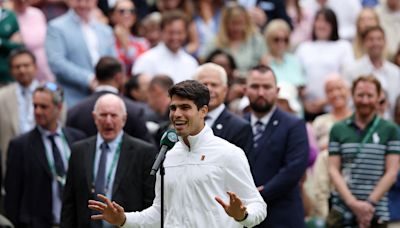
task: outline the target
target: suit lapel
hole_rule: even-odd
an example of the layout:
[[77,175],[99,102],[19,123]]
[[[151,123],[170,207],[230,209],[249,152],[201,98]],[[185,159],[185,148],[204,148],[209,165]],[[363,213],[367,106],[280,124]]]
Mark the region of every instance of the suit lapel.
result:
[[89,192],[91,192],[93,187],[93,168],[96,149],[96,141],[97,137],[93,137],[92,140],[88,141],[87,144],[87,150],[89,151],[85,151],[83,157],[85,164],[86,162],[85,168],[86,166],[85,172],[87,183],[87,187],[88,185]]
[[114,196],[119,186],[123,180],[122,180],[129,165],[130,157],[130,153],[127,151],[132,150],[132,144],[128,142],[127,136],[125,133],[122,137],[122,143],[121,147],[120,156],[118,162],[117,170],[116,171],[113,185],[112,194]]
[[37,127],[35,127],[33,131],[31,133],[30,148],[32,149],[32,153],[34,153],[39,162],[42,166],[51,179],[53,176],[50,169],[48,160],[46,154],[46,150],[40,133]]
[[222,132],[225,126],[224,127],[224,123],[226,123],[226,119],[229,118],[229,114],[228,116],[226,112],[226,107],[223,111],[214,122],[212,128],[214,135],[221,135],[220,131],[221,132]]
[[265,151],[265,148],[267,148],[270,141],[269,139],[270,139],[280,123],[280,111],[277,107],[276,109],[268,122],[268,123],[260,139],[260,142],[258,147],[255,151],[255,156],[258,156],[260,152],[261,151]]

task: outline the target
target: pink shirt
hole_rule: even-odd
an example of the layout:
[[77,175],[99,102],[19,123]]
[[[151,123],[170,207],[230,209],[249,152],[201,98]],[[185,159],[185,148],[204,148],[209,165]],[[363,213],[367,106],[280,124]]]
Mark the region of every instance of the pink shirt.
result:
[[38,68],[38,72],[37,79],[40,81],[54,81],[55,79],[53,74],[50,69],[48,65],[47,58],[45,50],[45,40],[46,36],[47,24],[46,19],[43,13],[38,9],[34,7],[29,7],[22,13],[17,13],[17,17],[20,28],[20,30],[23,40],[25,46],[35,55]]

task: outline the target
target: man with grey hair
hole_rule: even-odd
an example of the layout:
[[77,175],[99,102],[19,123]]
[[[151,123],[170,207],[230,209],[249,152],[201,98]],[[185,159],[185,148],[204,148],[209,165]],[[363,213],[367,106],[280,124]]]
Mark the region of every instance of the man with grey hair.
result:
[[247,153],[249,152],[252,146],[252,129],[249,122],[230,112],[226,107],[224,103],[228,90],[227,79],[227,75],[223,67],[213,63],[207,63],[198,67],[195,74],[194,79],[208,87],[210,94],[209,111],[204,122],[212,128],[215,135],[220,137],[243,149]]
[[68,172],[63,201],[63,205],[61,219],[61,227],[113,227],[105,222],[90,220],[91,213],[87,206],[88,199],[96,199],[96,194],[102,194],[120,203],[125,208],[130,211],[140,211],[151,206],[154,196],[154,177],[149,175],[155,157],[156,151],[154,146],[142,140],[127,135],[123,130],[127,117],[126,107],[124,101],[118,96],[111,93],[107,93],[99,98],[96,102],[92,114],[98,131],[97,135],[77,143],[71,148],[71,152],[70,168]]
[[16,227],[49,228],[59,225],[60,221],[61,203],[70,154],[70,148],[73,143],[84,138],[86,134],[75,129],[63,127],[59,120],[63,104],[63,90],[55,83],[49,82],[45,84],[37,87],[34,91],[32,97],[33,109],[36,125],[33,129],[22,135],[11,140],[8,148],[7,167],[5,182],[6,197],[4,202],[6,215]]

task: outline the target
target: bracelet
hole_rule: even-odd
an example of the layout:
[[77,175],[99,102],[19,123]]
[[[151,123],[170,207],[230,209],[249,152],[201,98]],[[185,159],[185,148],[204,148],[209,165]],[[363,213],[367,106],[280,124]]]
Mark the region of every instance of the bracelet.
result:
[[238,222],[241,222],[247,219],[248,215],[248,213],[249,212],[245,211],[245,215],[243,219],[241,220],[234,219]]
[[374,207],[378,206],[376,205],[378,204],[374,202],[369,198],[367,198],[366,201],[367,202],[370,204]]

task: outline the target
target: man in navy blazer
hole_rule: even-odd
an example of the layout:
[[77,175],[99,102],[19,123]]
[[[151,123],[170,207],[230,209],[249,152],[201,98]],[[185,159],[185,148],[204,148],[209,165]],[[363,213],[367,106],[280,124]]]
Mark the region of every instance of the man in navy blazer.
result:
[[76,102],[88,95],[95,85],[94,68],[99,58],[106,55],[111,56],[116,56],[114,37],[111,28],[95,20],[92,15],[92,11],[96,6],[96,0],[87,0],[83,1],[77,0],[68,0],[70,10],[63,15],[49,22],[45,44],[50,68],[57,78],[57,82],[61,84],[64,89],[67,103],[69,107],[73,106]]
[[247,79],[246,94],[249,98],[252,111],[247,117],[253,127],[254,141],[253,148],[248,157],[255,183],[268,206],[268,217],[258,227],[279,227],[292,228],[304,227],[304,213],[299,186],[299,182],[305,171],[307,165],[309,148],[305,123],[296,117],[283,111],[276,107],[276,103],[279,90],[276,83],[276,78],[273,72],[269,67],[263,66],[257,66],[250,71]]
[[6,215],[16,227],[45,228],[50,228],[59,225],[60,219],[62,193],[68,168],[68,161],[70,154],[70,148],[73,143],[84,138],[85,134],[78,130],[70,128],[63,128],[59,122],[63,101],[61,88],[55,84],[49,82],[44,85],[37,88],[33,94],[34,115],[37,126],[32,130],[18,137],[11,140],[8,148],[7,167],[5,182],[6,195],[4,204]]
[[206,117],[206,123],[212,128],[214,135],[218,136],[243,149],[246,154],[251,150],[252,144],[252,130],[250,124],[242,118],[230,112],[224,105],[225,98],[228,90],[227,81],[227,75],[223,67],[213,63],[207,63],[198,67],[195,75],[195,79],[208,87],[210,94],[209,111]]
[[[123,71],[123,67],[119,60],[113,57],[106,56],[101,58],[100,59],[95,68],[96,79],[99,85],[95,88],[94,93],[79,102],[68,110],[66,125],[80,130],[84,132],[89,136],[97,135],[97,130],[92,113],[97,99],[106,93],[119,94],[119,88],[122,88],[124,84],[124,80],[125,76]],[[136,102],[125,97],[121,97],[125,104],[128,113],[126,123],[124,127],[124,131],[131,136],[153,143],[152,138],[147,129],[145,123],[144,109]]]

